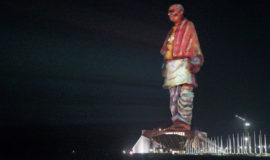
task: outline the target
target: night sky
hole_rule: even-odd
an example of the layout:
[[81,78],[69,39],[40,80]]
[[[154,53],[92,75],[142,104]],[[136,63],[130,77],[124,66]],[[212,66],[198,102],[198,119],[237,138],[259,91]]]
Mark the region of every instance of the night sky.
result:
[[[0,83],[2,98],[1,102],[0,121],[1,128],[6,129],[6,135],[12,134],[16,136],[16,132],[20,129],[43,126],[49,127],[68,126],[80,126],[79,134],[83,134],[84,128],[88,128],[88,137],[95,131],[96,136],[110,125],[112,130],[107,129],[105,133],[101,133],[104,137],[109,136],[108,130],[115,138],[123,125],[128,130],[121,142],[129,141],[136,140],[140,135],[141,129],[150,129],[161,126],[166,127],[170,126],[169,95],[168,91],[162,88],[163,80],[161,73],[162,56],[159,52],[167,33],[173,25],[169,20],[167,14],[168,7],[175,3],[182,3],[185,8],[185,16],[195,24],[205,61],[204,65],[196,76],[199,87],[195,91],[193,118],[193,129],[199,129],[205,131],[210,135],[224,135],[243,130],[241,122],[234,117],[235,114],[246,115],[251,124],[251,130],[261,130],[269,135],[270,131],[269,122],[270,101],[269,84],[270,25],[269,14],[270,4],[268,0],[237,2],[232,0],[200,1],[184,0],[180,1],[160,0],[120,0],[108,1],[102,0],[94,1],[50,1],[5,1],[1,2],[0,48],[1,52],[0,65],[1,76]],[[129,136],[133,140],[127,140]]]

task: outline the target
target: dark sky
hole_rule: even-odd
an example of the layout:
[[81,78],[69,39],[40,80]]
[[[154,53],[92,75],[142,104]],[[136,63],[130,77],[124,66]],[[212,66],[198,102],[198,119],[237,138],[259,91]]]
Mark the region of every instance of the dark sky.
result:
[[[1,50],[0,69],[2,77],[0,81],[2,97],[1,104],[0,122],[1,126],[48,125],[65,125],[132,124],[136,129],[136,124],[149,123],[149,129],[157,127],[157,124],[170,125],[169,98],[168,90],[162,89],[163,79],[161,75],[161,69],[162,57],[159,52],[166,35],[173,24],[169,22],[167,11],[168,7],[175,2],[182,3],[185,8],[185,16],[194,22],[206,62],[197,76],[198,87],[195,91],[193,122],[193,128],[203,130],[213,134],[220,134],[233,132],[241,127],[240,122],[234,118],[234,114],[246,114],[252,125],[252,129],[261,129],[269,133],[270,112],[269,73],[270,30],[269,14],[270,4],[268,0],[246,1],[241,3],[232,0],[200,1],[185,0],[181,1],[159,0],[120,0],[108,1],[102,0],[94,1],[54,1],[7,1],[1,2],[1,13],[2,17],[0,29]],[[138,126],[137,130],[143,129]]]

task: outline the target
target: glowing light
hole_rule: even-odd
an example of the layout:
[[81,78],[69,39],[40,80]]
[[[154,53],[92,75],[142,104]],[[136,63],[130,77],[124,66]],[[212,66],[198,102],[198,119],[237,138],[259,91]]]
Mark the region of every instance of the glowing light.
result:
[[128,153],[131,155],[134,153],[131,151]]
[[235,115],[236,118],[238,118],[243,121],[246,121],[246,119],[238,115]]
[[250,123],[249,122],[245,122],[245,126],[250,126]]
[[245,137],[245,141],[248,141],[248,137]]
[[167,132],[164,134],[169,135],[176,135],[185,136],[185,132]]
[[124,154],[126,154],[126,151],[124,150],[121,152]]

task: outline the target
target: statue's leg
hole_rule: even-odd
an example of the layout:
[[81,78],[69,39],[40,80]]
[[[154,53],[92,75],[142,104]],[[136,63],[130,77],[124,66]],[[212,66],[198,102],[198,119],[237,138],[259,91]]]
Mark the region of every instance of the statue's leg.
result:
[[181,86],[176,86],[174,87],[173,87],[169,89],[170,95],[170,109],[172,116],[173,117],[177,115],[175,114],[178,114],[177,100],[179,96],[179,89],[177,89]]
[[177,101],[178,111],[178,112],[180,115],[180,120],[190,125],[191,123],[192,117],[193,101],[194,95],[193,90],[193,86],[187,85],[184,84],[180,89],[180,95]]

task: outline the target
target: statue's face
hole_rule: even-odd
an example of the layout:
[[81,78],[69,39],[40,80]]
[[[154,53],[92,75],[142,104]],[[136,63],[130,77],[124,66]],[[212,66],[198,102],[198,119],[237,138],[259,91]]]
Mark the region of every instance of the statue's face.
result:
[[182,10],[178,10],[176,7],[176,5],[173,5],[169,7],[168,14],[170,20],[175,23],[180,22],[183,16],[183,11]]

